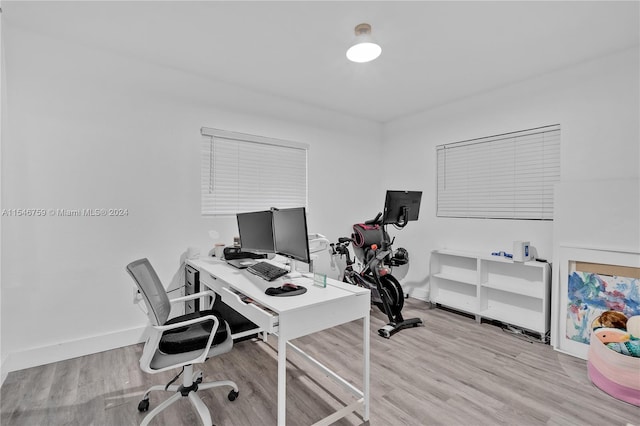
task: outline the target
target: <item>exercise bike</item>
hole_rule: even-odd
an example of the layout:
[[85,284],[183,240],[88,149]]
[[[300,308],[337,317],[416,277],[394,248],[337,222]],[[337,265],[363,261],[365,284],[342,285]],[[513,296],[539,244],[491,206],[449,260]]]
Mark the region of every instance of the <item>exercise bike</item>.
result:
[[[404,319],[401,312],[404,305],[404,292],[399,282],[391,273],[393,268],[403,268],[408,269],[409,260],[407,250],[400,248],[394,252],[392,248],[393,242],[386,231],[386,224],[393,224],[399,228],[403,228],[409,220],[417,220],[417,209],[415,205],[415,197],[419,206],[421,193],[409,193],[405,191],[387,191],[387,199],[385,205],[385,217],[381,212],[373,219],[360,224],[354,224],[351,238],[345,237],[338,238],[338,243],[330,244],[331,263],[333,268],[337,259],[345,258],[346,264],[340,278],[347,283],[370,289],[372,303],[388,316],[389,323],[377,331],[383,338],[389,338],[400,330],[420,326],[424,322],[419,318]],[[408,197],[412,200],[409,204],[413,205],[414,211],[411,215],[408,205],[396,206],[392,204],[402,202],[408,203]],[[362,266],[359,271],[355,270],[356,258]],[[349,248],[350,244],[356,256],[352,257]]]

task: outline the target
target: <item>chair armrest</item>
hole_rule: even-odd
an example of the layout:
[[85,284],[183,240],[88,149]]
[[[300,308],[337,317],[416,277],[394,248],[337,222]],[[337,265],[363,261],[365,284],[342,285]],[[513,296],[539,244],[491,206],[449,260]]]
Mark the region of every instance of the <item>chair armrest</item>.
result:
[[199,298],[206,296],[210,296],[214,298],[216,297],[216,293],[210,290],[206,290],[200,292],[191,294],[186,296],[183,296],[175,298],[169,300],[171,304],[182,302]]
[[162,326],[150,325],[150,327],[157,331],[162,332],[174,329],[188,326],[196,324],[202,322],[214,320],[214,328],[218,329],[217,328],[219,321],[217,317],[213,315],[207,315],[205,316],[196,318],[189,320],[184,321]]
[[[168,325],[160,326],[149,325],[151,333],[146,343],[143,351],[143,355],[140,360],[140,365],[143,371],[150,373],[156,373],[185,365],[204,362],[206,359],[213,342],[216,333],[221,323],[221,322],[215,315],[208,315],[201,317]],[[179,364],[155,370],[150,368],[150,363],[159,345],[162,335],[166,331],[199,323],[206,321],[212,321],[214,322],[206,345],[198,356],[190,360],[185,361]]]

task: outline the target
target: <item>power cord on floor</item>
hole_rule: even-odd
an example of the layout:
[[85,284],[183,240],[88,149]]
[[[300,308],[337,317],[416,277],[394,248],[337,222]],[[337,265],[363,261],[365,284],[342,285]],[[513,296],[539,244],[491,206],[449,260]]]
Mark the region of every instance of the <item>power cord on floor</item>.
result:
[[550,332],[545,333],[540,339],[536,339],[532,336],[526,333],[524,330],[513,327],[507,324],[503,324],[501,328],[503,332],[508,333],[522,340],[526,341],[530,343],[539,343],[546,344],[549,342]]

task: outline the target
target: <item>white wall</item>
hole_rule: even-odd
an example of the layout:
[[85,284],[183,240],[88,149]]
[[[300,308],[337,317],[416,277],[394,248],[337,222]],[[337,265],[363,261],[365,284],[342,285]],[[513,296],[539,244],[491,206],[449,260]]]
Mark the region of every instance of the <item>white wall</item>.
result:
[[[436,218],[436,145],[557,123],[561,125],[561,181],[603,180],[623,178],[639,179],[639,121],[638,52],[636,48],[581,64],[533,79],[455,102],[445,106],[391,122],[384,127],[385,157],[390,164],[385,181],[389,188],[423,190],[423,197],[420,220],[397,233],[397,245],[405,245],[412,257],[411,268],[406,280],[416,297],[426,297],[428,290],[428,265],[431,251],[440,248],[460,249],[485,252],[501,250],[511,251],[513,240],[529,240],[537,249],[539,257],[552,261],[554,252],[553,222],[503,220]],[[603,226],[612,226],[603,220]]]
[[[167,285],[177,271],[181,254],[191,245],[207,250],[213,246],[208,230],[217,230],[223,242],[231,243],[236,231],[235,218],[202,218],[200,214],[200,127],[205,126],[309,143],[309,231],[323,233],[333,239],[348,232],[350,224],[378,208],[379,200],[369,197],[351,203],[352,191],[348,184],[355,177],[351,159],[358,156],[367,164],[381,148],[380,125],[233,87],[142,62],[83,47],[79,41],[58,41],[7,26],[3,27],[6,59],[5,116],[2,145],[2,207],[7,208],[75,209],[90,208],[128,208],[127,217],[3,217],[2,230],[2,349],[8,356],[3,372],[138,342],[146,317],[131,303],[133,284],[124,269],[127,262],[148,256]],[[359,148],[365,144],[372,147],[371,155]]]
[[[2,17],[0,13],[0,189],[2,186],[2,148],[2,122],[4,121],[3,114],[6,109],[4,106],[5,99],[1,94],[3,93],[4,83],[4,54],[2,38]],[[2,317],[1,313],[2,299],[1,283],[2,269],[2,244],[0,244],[0,331],[2,328]],[[0,366],[5,362],[6,356],[5,350],[0,339]],[[0,217],[0,241],[1,243],[2,227],[2,221]],[[0,196],[0,211],[2,210],[3,204]],[[3,381],[5,375],[1,375]],[[1,8],[1,1],[0,6]]]
[[[129,216],[116,218],[86,217],[2,218],[2,338],[3,372],[130,343],[138,338],[146,318],[131,304],[132,284],[123,267],[130,261],[143,256],[150,258],[167,284],[177,270],[180,255],[188,246],[211,247],[208,230],[216,229],[227,243],[236,232],[233,218],[203,219],[199,213],[199,128],[206,126],[310,143],[309,231],[325,233],[331,240],[349,233],[351,224],[372,217],[380,210],[385,188],[423,190],[421,220],[396,233],[396,247],[408,247],[413,265],[404,283],[415,296],[427,297],[429,251],[442,247],[484,251],[509,250],[514,239],[529,239],[542,257],[553,258],[553,222],[445,219],[435,217],[435,148],[437,144],[556,123],[562,124],[562,180],[638,178],[638,51],[628,51],[460,101],[381,126],[185,74],[173,70],[83,47],[79,41],[58,41],[3,26],[5,65],[3,79],[2,208],[127,208]],[[384,179],[370,181],[373,168],[384,174]],[[372,166],[363,171],[353,167],[354,161]],[[381,167],[380,149],[386,162]]]

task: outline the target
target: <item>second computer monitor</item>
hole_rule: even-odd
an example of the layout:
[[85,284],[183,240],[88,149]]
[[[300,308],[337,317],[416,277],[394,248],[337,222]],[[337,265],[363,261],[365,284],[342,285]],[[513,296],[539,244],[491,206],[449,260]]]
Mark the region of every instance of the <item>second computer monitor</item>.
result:
[[237,218],[241,249],[245,251],[260,253],[275,253],[272,219],[272,212],[268,210],[255,212],[237,213]]
[[307,229],[306,216],[306,212],[304,206],[299,208],[277,209],[273,211],[273,221],[274,243],[276,253],[286,257],[306,263],[310,263],[310,258]]

